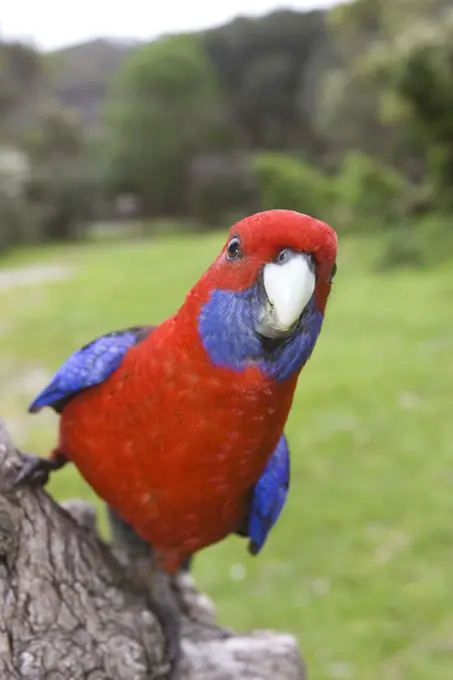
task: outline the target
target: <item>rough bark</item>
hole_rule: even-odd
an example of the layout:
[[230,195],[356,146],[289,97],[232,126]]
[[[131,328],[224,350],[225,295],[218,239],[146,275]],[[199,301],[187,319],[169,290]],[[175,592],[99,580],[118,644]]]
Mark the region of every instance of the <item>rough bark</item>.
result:
[[[95,510],[82,501],[71,501],[58,505],[44,490],[25,488],[11,491],[11,484],[21,464],[21,454],[15,450],[0,420],[0,679],[5,680],[148,680],[167,677],[168,668],[162,634],[156,619],[146,608],[146,599],[131,570],[130,557],[118,547],[106,545],[97,535]],[[304,666],[295,640],[292,636],[269,631],[260,631],[239,635],[215,625],[213,607],[209,600],[195,589],[191,576],[183,572],[171,586],[178,593],[182,630],[182,657],[179,674],[182,680],[304,680]]]

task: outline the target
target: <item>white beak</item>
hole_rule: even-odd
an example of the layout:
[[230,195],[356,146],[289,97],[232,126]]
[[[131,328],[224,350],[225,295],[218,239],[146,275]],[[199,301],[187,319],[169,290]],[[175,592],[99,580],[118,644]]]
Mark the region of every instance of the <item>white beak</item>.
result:
[[263,281],[268,303],[260,321],[260,332],[267,337],[275,337],[290,330],[296,324],[314,292],[316,280],[307,255],[299,253],[294,253],[291,258],[282,263],[269,263],[264,267],[263,276]]

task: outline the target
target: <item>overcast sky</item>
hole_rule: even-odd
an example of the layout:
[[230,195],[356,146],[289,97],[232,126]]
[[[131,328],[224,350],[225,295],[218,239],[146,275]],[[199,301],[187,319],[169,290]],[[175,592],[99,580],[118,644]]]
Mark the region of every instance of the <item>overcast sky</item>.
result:
[[21,38],[43,49],[51,49],[96,37],[148,39],[166,33],[195,30],[220,24],[239,15],[260,15],[280,7],[304,10],[335,5],[339,0],[241,0],[129,0],[117,3],[113,0],[79,0],[73,4],[59,0],[3,0],[0,12],[0,35],[4,38]]

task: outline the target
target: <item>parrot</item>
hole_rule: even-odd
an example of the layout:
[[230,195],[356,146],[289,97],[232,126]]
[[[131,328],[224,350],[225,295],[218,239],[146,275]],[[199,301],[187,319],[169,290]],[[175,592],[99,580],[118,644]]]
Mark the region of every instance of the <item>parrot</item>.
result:
[[[288,444],[284,430],[290,412],[300,372],[312,354],[319,335],[337,266],[337,236],[335,230],[323,221],[292,210],[272,209],[247,216],[232,226],[220,253],[188,293],[177,311],[157,325],[134,326],[102,335],[71,354],[28,408],[33,414],[48,406],[60,415],[57,442],[47,458],[28,454],[15,484],[45,483],[50,473],[72,461],[88,484],[126,526],[152,546],[158,566],[169,576],[188,566],[192,555],[234,533],[249,539],[249,553],[258,555],[281,513],[288,494],[290,469]],[[174,627],[166,625],[166,634],[175,637]],[[175,651],[180,641],[172,639],[168,645]]]

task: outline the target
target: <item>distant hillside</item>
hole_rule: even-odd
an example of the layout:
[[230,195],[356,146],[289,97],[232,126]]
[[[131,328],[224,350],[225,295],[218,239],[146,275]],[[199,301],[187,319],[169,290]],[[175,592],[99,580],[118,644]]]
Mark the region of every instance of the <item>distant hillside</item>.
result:
[[[209,56],[219,76],[220,81],[238,100],[239,107],[244,88],[251,79],[252,71],[263,70],[258,64],[260,60],[266,69],[272,69],[272,60],[291,57],[295,69],[290,79],[299,79],[302,64],[306,64],[310,74],[310,81],[317,80],[318,73],[331,58],[330,47],[325,28],[325,15],[324,11],[299,12],[288,10],[279,10],[259,18],[240,17],[222,26],[201,33]],[[91,128],[98,122],[110,78],[139,42],[98,39],[58,50],[48,55],[53,62],[51,86],[51,95],[65,106],[73,107],[78,111],[85,126]],[[310,99],[311,82],[297,83],[284,82],[285,89],[304,88],[303,96]]]
[[62,105],[74,108],[79,111],[83,122],[88,128],[96,124],[107,89],[110,78],[126,57],[139,43],[117,41],[102,39],[92,41],[81,43],[50,53],[49,57],[53,62],[52,67],[51,88],[52,94]]

